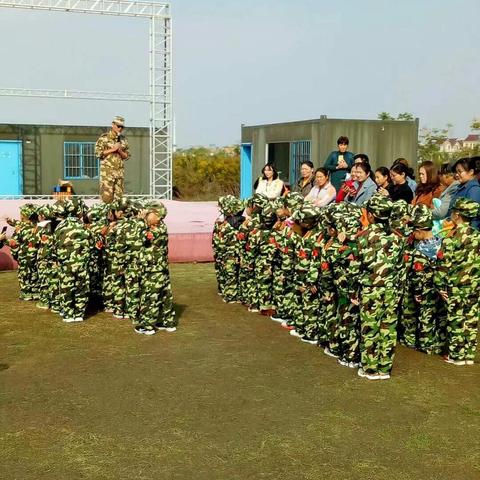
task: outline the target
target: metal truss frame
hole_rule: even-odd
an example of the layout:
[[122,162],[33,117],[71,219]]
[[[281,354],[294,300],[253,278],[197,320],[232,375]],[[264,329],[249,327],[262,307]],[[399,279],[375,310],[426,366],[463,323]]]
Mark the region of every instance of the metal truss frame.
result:
[[172,199],[172,159],[173,145],[172,138],[173,122],[172,99],[172,24],[169,4],[156,2],[117,0],[14,0],[8,1],[0,0],[0,7],[35,10],[58,11],[63,12],[148,18],[150,22],[149,35],[150,40],[149,59],[149,95],[144,94],[104,92],[88,92],[61,90],[45,90],[6,88],[0,89],[0,95],[12,96],[75,99],[150,102],[150,197]]

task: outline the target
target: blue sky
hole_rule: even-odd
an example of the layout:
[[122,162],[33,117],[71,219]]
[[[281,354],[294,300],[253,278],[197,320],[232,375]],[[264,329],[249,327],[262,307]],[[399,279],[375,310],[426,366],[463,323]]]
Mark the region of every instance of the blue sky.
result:
[[[442,127],[447,123],[453,123],[452,135],[466,135],[471,118],[480,116],[480,93],[479,30],[480,4],[479,0],[337,0],[255,1],[173,0],[174,38],[174,92],[177,144],[181,146],[214,144],[221,145],[240,141],[240,124],[256,124],[315,118],[323,114],[338,118],[375,118],[380,111],[395,113],[407,111],[419,117],[421,126]],[[148,26],[145,20],[0,9],[0,41],[2,45],[2,71],[0,87],[9,87],[148,92]],[[0,97],[0,123],[108,124],[113,114],[124,114],[131,126],[147,125],[148,109],[138,104],[12,98]]]

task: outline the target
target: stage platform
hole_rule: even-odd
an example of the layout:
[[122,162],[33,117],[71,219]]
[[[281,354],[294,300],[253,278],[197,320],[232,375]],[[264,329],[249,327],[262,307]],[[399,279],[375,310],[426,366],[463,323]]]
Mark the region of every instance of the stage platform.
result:
[[[168,212],[165,220],[168,228],[169,236],[169,262],[208,262],[213,261],[213,256],[211,246],[212,231],[215,220],[219,214],[216,202],[187,202],[168,200],[163,200]],[[55,202],[52,200],[0,200],[0,231],[6,223],[5,218],[9,217],[19,219],[19,207],[26,203],[42,204]],[[16,268],[16,264],[10,254],[9,250],[6,246],[0,250],[0,270],[8,270]],[[9,226],[7,232],[8,238],[13,233],[13,229]],[[94,200],[86,200],[86,205],[91,205]]]

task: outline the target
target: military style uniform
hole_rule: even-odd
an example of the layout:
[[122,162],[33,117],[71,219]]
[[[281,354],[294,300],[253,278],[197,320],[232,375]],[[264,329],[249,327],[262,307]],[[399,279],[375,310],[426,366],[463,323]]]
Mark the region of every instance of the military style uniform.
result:
[[[480,259],[480,233],[473,228],[469,223],[456,224],[443,241],[440,249],[437,254],[437,273],[435,277],[435,283],[438,289],[448,294],[447,305],[447,327],[446,340],[448,352],[447,362],[459,365],[473,364],[476,352],[479,315]],[[458,198],[452,209],[468,221],[477,217],[479,210],[479,204],[469,199]]]
[[359,371],[359,376],[363,376],[373,380],[388,378],[392,367],[397,337],[397,298],[396,291],[398,279],[398,271],[397,266],[403,253],[403,244],[399,237],[389,231],[387,223],[392,209],[392,201],[376,193],[368,202],[366,208],[376,219],[378,223],[370,224],[358,237],[358,254],[361,265],[361,272],[360,283],[362,287],[360,298],[361,338],[360,350],[362,367]]
[[82,213],[83,205],[75,204],[70,200],[65,200],[62,205],[63,211],[60,216],[65,217],[54,231],[55,245],[55,257],[59,267],[59,304],[60,312],[65,322],[83,321],[89,298],[90,288],[90,277],[89,264],[91,252],[94,247],[94,242],[92,234],[84,225],[78,217]]
[[126,138],[122,135],[118,135],[112,130],[100,136],[95,145],[95,156],[100,159],[100,194],[102,199],[106,204],[120,199],[123,195],[124,191],[124,160],[117,151],[104,156],[103,151],[113,148],[116,143],[120,143],[122,150],[129,154],[129,146]]
[[20,208],[22,219],[20,222],[15,222],[15,229],[11,239],[9,241],[12,257],[18,262],[18,269],[17,273],[20,287],[20,298],[26,300],[38,300],[38,282],[37,259],[38,242],[37,229],[34,223],[29,220],[36,216],[36,207],[31,204],[26,204]]
[[149,227],[144,230],[145,238],[144,246],[140,252],[139,262],[141,275],[140,280],[140,294],[139,315],[136,324],[148,330],[161,329],[175,329],[178,323],[174,310],[172,290],[170,280],[168,264],[168,231],[163,219],[166,215],[166,209],[161,203],[156,206],[149,208],[159,215],[161,220],[159,225]]

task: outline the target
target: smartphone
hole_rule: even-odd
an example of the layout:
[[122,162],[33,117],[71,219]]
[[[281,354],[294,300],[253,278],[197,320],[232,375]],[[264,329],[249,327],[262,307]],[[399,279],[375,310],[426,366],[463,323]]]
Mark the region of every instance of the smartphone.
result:
[[2,229],[2,232],[0,233],[4,234],[6,231],[8,227],[6,226],[5,225]]

